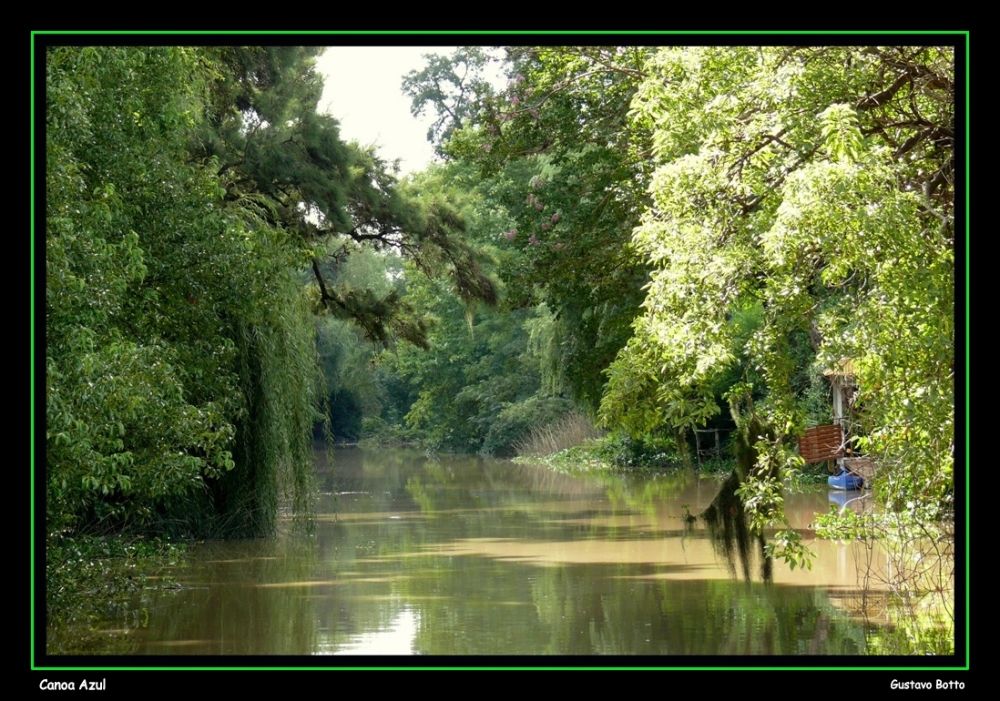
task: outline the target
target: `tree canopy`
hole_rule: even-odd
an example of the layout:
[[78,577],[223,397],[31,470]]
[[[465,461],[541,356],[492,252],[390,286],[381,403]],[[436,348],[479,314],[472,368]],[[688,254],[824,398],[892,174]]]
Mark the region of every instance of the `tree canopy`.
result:
[[[373,151],[342,140],[336,120],[316,110],[322,84],[312,64],[321,49],[304,47],[50,48],[47,54],[47,445],[52,502],[74,503],[71,520],[151,520],[173,498],[272,510],[232,495],[254,479],[227,477],[241,466],[276,475],[283,461],[266,446],[284,446],[316,417],[315,346],[307,309],[339,319],[321,329],[326,394],[366,407],[362,412],[405,414],[453,448],[503,444],[491,423],[542,407],[581,407],[610,427],[637,436],[666,432],[678,440],[721,414],[736,424],[754,460],[740,487],[780,519],[775,480],[798,467],[794,440],[817,414],[816,394],[825,373],[849,363],[857,376],[855,445],[888,466],[885,495],[946,511],[952,497],[954,452],[955,58],[949,47],[724,47],[518,46],[497,51],[467,46],[402,79],[414,113],[435,112],[429,136],[445,163],[406,180]],[[363,340],[389,349],[397,338],[430,352],[375,356],[358,345]],[[487,68],[501,55],[508,84],[499,88],[486,79]],[[402,405],[389,407],[386,381]]]
[[409,74],[405,85],[414,97],[414,109],[434,108],[452,136],[437,147],[452,162],[475,167],[476,188],[497,208],[507,212],[508,224],[492,233],[491,243],[501,251],[500,275],[507,281],[507,305],[530,307],[543,301],[555,315],[559,366],[566,390],[593,412],[598,406],[605,379],[602,373],[629,337],[631,320],[638,312],[648,268],[629,243],[647,197],[645,186],[649,173],[642,134],[628,127],[627,114],[649,51],[643,48],[589,47],[509,47],[504,50],[508,83],[501,91],[483,83],[481,54],[455,53],[448,64],[450,73],[469,75],[475,98],[464,101],[461,118],[448,121],[455,110],[434,91],[433,78],[444,68],[440,58],[427,71]]
[[[954,57],[951,49],[934,47],[703,48],[660,49],[633,103],[633,120],[652,131],[656,168],[649,188],[654,202],[635,232],[635,244],[654,267],[640,319],[635,321],[633,337],[611,369],[603,415],[628,421],[631,412],[655,407],[657,415],[670,422],[702,421],[713,409],[711,379],[736,362],[759,372],[767,390],[765,401],[752,402],[746,382],[729,390],[736,417],[748,422],[751,414],[771,431],[747,437],[758,451],[758,465],[750,476],[768,504],[778,501],[775,478],[798,464],[793,440],[804,428],[802,397],[793,384],[796,335],[812,338],[818,368],[831,370],[848,358],[857,372],[860,446],[885,465],[884,495],[915,497],[932,511],[944,507],[951,499],[954,452],[954,167]],[[732,315],[757,304],[763,313],[759,329],[739,348]]]
[[893,503],[920,503],[936,515],[948,510],[953,493],[955,344],[955,55],[948,46],[506,47],[506,88],[483,85],[481,54],[456,53],[406,77],[415,110],[435,108],[439,118],[431,135],[450,162],[477,168],[477,189],[510,219],[492,234],[510,308],[544,303],[553,311],[562,383],[609,426],[637,436],[672,430],[679,440],[726,409],[753,458],[740,487],[763,521],[781,521],[778,479],[800,467],[795,438],[820,415],[823,376],[851,364],[859,389],[853,405],[855,448],[877,457],[886,475],[879,488]]
[[[833,421],[830,376],[852,376],[844,447],[870,458],[877,508],[824,521],[895,546],[892,585],[898,592],[948,591],[956,481],[956,264],[962,220],[955,199],[961,159],[955,95],[963,88],[953,46],[558,46],[462,47],[401,78],[413,114],[435,116],[428,134],[441,161],[403,178],[394,162],[342,137],[337,120],[317,109],[323,85],[314,64],[322,48],[281,46],[67,46],[43,47],[44,94],[45,493],[50,606],[60,606],[81,580],[74,560],[97,550],[82,537],[98,534],[253,537],[275,533],[282,501],[306,514],[313,485],[313,437],[415,439],[425,448],[511,456],[550,427],[572,427],[577,445],[604,427],[613,433],[598,451],[616,451],[626,465],[647,445],[654,461],[685,462],[699,429],[732,429],[734,467],[710,506],[699,515],[719,552],[748,578],[756,556],[767,579],[777,558],[808,567],[811,554],[784,515],[782,487],[804,475],[797,442],[807,428]],[[507,84],[488,78],[499,61]]]
[[317,414],[318,378],[312,309],[355,322],[368,340],[390,346],[397,337],[426,346],[426,325],[393,287],[353,285],[339,270],[359,250],[394,251],[430,276],[445,276],[462,301],[496,303],[495,283],[482,271],[477,251],[464,240],[465,221],[452,195],[440,190],[432,196],[398,182],[394,167],[369,150],[341,140],[337,121],[316,111],[322,83],[312,64],[320,49],[293,47],[50,47],[46,51],[46,461],[48,517],[55,528],[141,529],[247,535],[269,532],[274,527],[279,493],[286,489],[305,499],[311,464],[308,440]]

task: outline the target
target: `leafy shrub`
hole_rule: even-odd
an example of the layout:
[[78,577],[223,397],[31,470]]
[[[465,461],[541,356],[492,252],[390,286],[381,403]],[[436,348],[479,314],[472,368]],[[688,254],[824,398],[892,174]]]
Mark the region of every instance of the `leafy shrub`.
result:
[[365,438],[381,438],[391,436],[392,428],[385,419],[379,416],[366,416],[361,421],[361,435]]
[[624,433],[616,433],[606,440],[602,449],[602,458],[611,464],[621,467],[659,467],[682,463],[676,444],[671,438],[647,436],[640,438],[634,438]]

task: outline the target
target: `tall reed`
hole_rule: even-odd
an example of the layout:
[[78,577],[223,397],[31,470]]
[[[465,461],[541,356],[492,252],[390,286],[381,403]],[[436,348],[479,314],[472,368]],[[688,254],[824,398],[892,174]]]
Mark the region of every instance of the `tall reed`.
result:
[[526,457],[541,457],[557,453],[565,449],[583,444],[602,436],[602,431],[595,427],[587,416],[579,412],[569,412],[555,422],[533,429],[527,437],[515,443],[518,456]]

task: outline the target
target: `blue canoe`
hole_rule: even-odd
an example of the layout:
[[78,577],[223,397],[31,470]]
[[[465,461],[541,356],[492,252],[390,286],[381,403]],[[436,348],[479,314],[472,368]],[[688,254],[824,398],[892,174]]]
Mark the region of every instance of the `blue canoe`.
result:
[[864,480],[861,477],[842,468],[834,475],[828,477],[828,485],[832,488],[842,490],[858,490],[862,488]]

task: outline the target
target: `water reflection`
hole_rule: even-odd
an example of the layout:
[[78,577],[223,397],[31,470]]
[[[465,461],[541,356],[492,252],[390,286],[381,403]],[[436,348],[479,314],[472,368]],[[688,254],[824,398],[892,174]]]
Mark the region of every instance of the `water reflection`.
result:
[[[812,571],[791,571],[776,565],[770,583],[732,575],[707,527],[685,522],[685,514],[703,512],[718,494],[720,483],[685,472],[652,479],[616,477],[570,478],[543,468],[471,457],[428,458],[412,452],[337,450],[335,471],[318,455],[321,486],[314,534],[288,534],[273,540],[200,544],[192,549],[186,566],[173,573],[183,588],[150,610],[148,626],[133,633],[134,653],[163,655],[322,654],[541,655],[546,654],[739,655],[864,654],[864,628],[837,604],[858,586],[852,547],[822,540],[808,544],[819,554]],[[795,527],[804,529],[816,513],[829,509],[824,489],[807,495],[787,495],[787,511]]]
[[752,577],[751,571],[755,559],[759,562],[761,582],[771,582],[773,577],[773,560],[765,554],[765,540],[762,533],[751,533],[743,502],[736,493],[741,483],[739,477],[734,470],[724,481],[711,505],[702,513],[701,517],[707,527],[712,542],[716,552],[734,576],[738,564],[745,580],[750,581]]
[[409,655],[414,653],[414,642],[419,626],[419,613],[409,609],[404,609],[393,620],[388,630],[362,633],[340,646],[334,640],[328,650],[321,644],[316,654],[361,655]]

